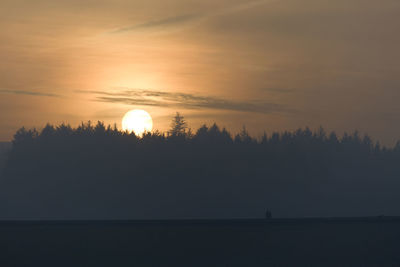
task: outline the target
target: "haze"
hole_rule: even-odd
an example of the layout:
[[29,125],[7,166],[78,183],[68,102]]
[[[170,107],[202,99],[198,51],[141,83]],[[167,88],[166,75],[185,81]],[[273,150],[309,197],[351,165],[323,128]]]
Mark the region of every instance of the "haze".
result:
[[103,0],[99,1],[1,0],[0,12],[0,140],[11,140],[13,133],[21,126],[40,128],[48,122],[56,124],[62,122],[75,124],[89,120],[120,124],[121,119],[126,111],[136,108],[144,109],[152,115],[155,129],[166,130],[175,111],[180,111],[195,129],[202,123],[215,122],[236,132],[244,125],[255,135],[274,130],[293,129],[306,126],[316,128],[321,125],[327,129],[342,132],[358,129],[390,145],[400,137],[399,115],[400,37],[398,30],[400,23],[400,2],[396,0],[369,1],[361,0],[287,0],[267,1],[226,0],[212,1],[176,0],[149,0],[143,1]]

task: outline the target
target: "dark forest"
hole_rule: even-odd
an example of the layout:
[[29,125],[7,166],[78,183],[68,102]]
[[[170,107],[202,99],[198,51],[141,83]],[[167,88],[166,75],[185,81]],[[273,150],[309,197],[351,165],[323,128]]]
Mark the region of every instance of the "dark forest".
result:
[[2,218],[79,219],[110,219],[252,218],[263,217],[267,209],[276,217],[339,216],[369,216],[399,214],[400,160],[400,143],[392,148],[384,148],[367,136],[360,136],[358,132],[337,136],[334,132],[326,133],[323,128],[313,132],[307,128],[289,132],[265,134],[259,139],[251,137],[244,128],[239,134],[232,136],[227,130],[216,125],[203,126],[194,132],[187,128],[185,119],[177,113],[168,133],[152,132],[140,137],[99,122],[94,125],[90,122],[84,123],[75,128],[65,124],[54,126],[49,124],[40,131],[22,128],[16,132],[4,167],[1,189],[1,214]]

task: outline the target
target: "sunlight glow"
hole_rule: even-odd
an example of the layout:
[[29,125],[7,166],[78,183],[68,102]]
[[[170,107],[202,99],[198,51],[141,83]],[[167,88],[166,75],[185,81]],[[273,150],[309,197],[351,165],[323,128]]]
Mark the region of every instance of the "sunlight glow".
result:
[[152,131],[153,126],[153,122],[151,117],[149,113],[143,110],[136,109],[130,111],[125,114],[122,120],[122,127],[123,131],[134,132],[135,134],[139,136],[143,135],[143,133]]

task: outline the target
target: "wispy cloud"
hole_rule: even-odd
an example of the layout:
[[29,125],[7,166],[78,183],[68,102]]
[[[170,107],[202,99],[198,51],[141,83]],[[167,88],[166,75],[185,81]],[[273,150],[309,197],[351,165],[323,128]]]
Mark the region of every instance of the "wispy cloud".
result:
[[219,10],[212,14],[215,15],[224,15],[226,14],[239,12],[245,10],[269,3],[275,2],[279,0],[256,0],[254,1],[249,1],[244,3],[231,6],[224,9]]
[[186,14],[180,16],[170,17],[158,20],[155,20],[144,23],[131,26],[125,27],[120,28],[113,31],[110,33],[122,33],[130,31],[141,30],[143,30],[155,28],[164,28],[173,26],[180,25],[199,19],[204,15],[200,14]]
[[117,103],[130,105],[166,107],[190,109],[202,109],[225,110],[262,113],[266,114],[271,113],[275,113],[290,112],[291,110],[287,107],[280,104],[258,101],[260,100],[255,100],[246,102],[229,100],[210,96],[199,96],[191,94],[176,92],[166,92],[154,90],[132,89],[120,89],[122,90],[112,92],[94,91],[76,91],[79,93],[90,93],[96,95],[95,100],[102,102]]
[[54,97],[60,97],[62,96],[57,94],[51,93],[40,92],[32,91],[18,90],[0,89],[0,93],[7,94],[24,95],[37,96]]
[[252,1],[227,7],[213,11],[193,14],[185,14],[176,16],[153,20],[144,23],[118,28],[110,33],[116,34],[129,32],[134,31],[138,31],[167,28],[177,27],[181,26],[186,26],[187,24],[218,16],[223,15],[239,12],[248,9],[270,2],[278,1],[276,0],[255,0],[257,1]]

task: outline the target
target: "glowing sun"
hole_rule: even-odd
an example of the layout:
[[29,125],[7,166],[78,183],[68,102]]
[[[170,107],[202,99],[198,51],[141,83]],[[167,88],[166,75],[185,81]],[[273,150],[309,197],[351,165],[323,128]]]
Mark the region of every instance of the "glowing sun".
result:
[[143,135],[143,133],[151,131],[153,127],[153,122],[151,117],[149,113],[143,110],[136,109],[130,111],[125,114],[122,120],[122,127],[123,131],[133,132],[137,135]]

